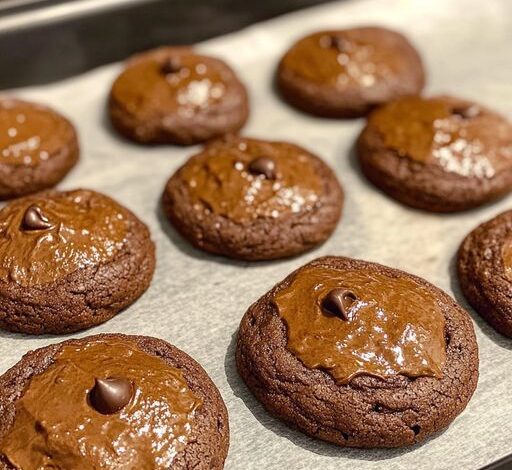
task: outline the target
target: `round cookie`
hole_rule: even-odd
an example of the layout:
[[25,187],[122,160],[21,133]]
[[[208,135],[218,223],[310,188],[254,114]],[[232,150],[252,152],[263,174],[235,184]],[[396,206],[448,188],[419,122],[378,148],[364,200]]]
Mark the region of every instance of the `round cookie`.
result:
[[135,301],[148,287],[153,274],[155,262],[154,246],[147,227],[131,212],[106,196],[89,190],[81,189],[67,192],[49,191],[21,198],[7,204],[0,213],[0,327],[12,331],[33,334],[57,334],[75,332],[104,322]]
[[461,289],[471,305],[492,327],[505,336],[512,338],[512,211],[507,211],[480,225],[467,236],[459,248],[458,257],[458,272]]
[[371,182],[396,200],[413,207],[435,212],[450,212],[463,210],[478,206],[507,194],[512,189],[512,125],[503,117],[475,103],[457,98],[444,96],[431,98],[409,97],[390,103],[376,110],[369,116],[368,121],[358,140],[357,151],[362,171]]
[[32,193],[52,187],[62,180],[79,159],[79,148],[77,136],[73,125],[61,115],[46,106],[10,98],[0,98],[0,199],[4,200]]
[[424,280],[401,271],[376,264],[342,257],[324,257],[307,264],[290,275],[252,305],[242,319],[238,335],[236,355],[238,371],[252,392],[268,411],[311,436],[349,447],[398,447],[411,445],[448,426],[465,407],[476,388],[478,377],[478,349],[472,323],[468,314],[445,293]]
[[419,54],[403,35],[385,28],[373,27],[362,27],[344,30],[322,31],[303,37],[289,49],[279,63],[277,74],[277,86],[283,97],[292,105],[308,113],[325,117],[341,118],[362,116],[375,106],[401,97],[420,93],[425,83],[425,73]]
[[177,230],[196,247],[208,252],[245,260],[267,260],[295,255],[317,246],[331,235],[341,215],[343,192],[332,170],[315,155],[291,143],[274,142],[232,136],[209,144],[198,154],[190,158],[168,181],[162,197],[164,212]]
[[199,364],[182,351],[162,340],[150,337],[108,334],[67,341],[30,352],[0,378],[0,470],[53,468],[151,468],[156,470],[177,469],[222,469],[229,447],[229,427],[227,411],[219,391]]
[[189,47],[162,47],[136,56],[129,60],[125,69],[114,82],[110,93],[109,108],[110,118],[115,129],[124,136],[139,143],[166,143],[184,145],[194,144],[237,131],[244,125],[248,117],[248,99],[246,89],[229,66],[219,59],[197,54]]

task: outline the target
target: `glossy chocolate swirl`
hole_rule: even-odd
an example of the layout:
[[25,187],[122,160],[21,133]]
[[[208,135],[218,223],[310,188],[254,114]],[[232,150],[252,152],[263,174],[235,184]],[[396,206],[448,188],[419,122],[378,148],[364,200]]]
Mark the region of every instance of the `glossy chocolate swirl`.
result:
[[21,198],[6,205],[0,212],[0,279],[6,282],[10,279],[23,286],[39,285],[52,282],[61,277],[83,268],[100,265],[111,260],[123,245],[128,229],[127,211],[107,196],[89,190],[79,190],[67,192],[55,192]]
[[487,110],[480,109],[477,105],[450,98],[443,97],[428,99],[411,97],[390,103],[379,109],[370,116],[369,125],[373,126],[381,136],[386,147],[395,151],[401,156],[423,163],[439,165],[446,171],[468,177],[491,178],[498,172],[512,165],[512,125],[502,117]]
[[0,99],[0,162],[12,165],[34,166],[49,159],[59,153],[63,147],[73,142],[76,138],[72,125],[65,119],[47,107],[17,100],[9,99]]
[[322,186],[321,179],[311,162],[312,156],[295,145],[279,142],[268,142],[251,139],[233,139],[209,145],[202,153],[193,158],[179,170],[179,176],[187,185],[192,199],[200,210],[204,207],[206,211],[225,216],[234,221],[242,223],[257,218],[276,218],[284,214],[296,213],[313,209],[318,202]]
[[[144,353],[132,342],[120,339],[113,341],[94,341],[79,345],[65,345],[57,354],[53,363],[42,373],[33,377],[23,395],[17,402],[14,422],[9,431],[0,442],[0,451],[16,469],[37,470],[44,468],[83,470],[107,468],[112,469],[145,469],[166,470],[171,468],[175,455],[183,450],[191,433],[195,412],[203,403],[190,389],[181,371],[166,364],[161,358]],[[91,405],[88,397],[98,378],[121,377],[131,382],[134,391],[131,399],[120,411],[110,414],[102,414]]]
[[[410,377],[430,376],[441,378],[446,355],[445,334],[445,320],[435,295],[411,278],[392,276],[371,270],[367,271],[321,267],[310,267],[298,272],[289,286],[277,292],[274,299],[280,315],[287,325],[288,339],[287,348],[308,367],[324,369],[340,383],[345,384],[357,375],[369,375],[383,378],[400,374]],[[350,304],[346,307],[347,320],[323,308],[324,299],[336,289],[342,289],[350,293]]]

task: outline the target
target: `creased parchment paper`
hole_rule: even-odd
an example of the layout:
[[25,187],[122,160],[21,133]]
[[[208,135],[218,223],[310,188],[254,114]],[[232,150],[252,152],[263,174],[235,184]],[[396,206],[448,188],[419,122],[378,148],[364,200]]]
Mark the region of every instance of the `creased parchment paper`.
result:
[[[250,89],[252,112],[245,133],[256,137],[291,140],[319,154],[334,167],[347,192],[343,220],[330,240],[320,248],[296,259],[256,264],[229,261],[192,250],[163,220],[159,210],[159,197],[167,177],[197,149],[165,147],[145,148],[122,141],[112,133],[105,117],[105,103],[110,84],[122,66],[116,63],[57,84],[15,91],[22,97],[48,103],[69,116],[78,128],[82,149],[82,161],[59,187],[63,188],[88,187],[105,192],[131,208],[150,227],[157,246],[157,268],[151,288],[138,302],[109,322],[75,336],[106,332],[119,332],[159,336],[183,349],[201,363],[220,389],[230,413],[231,443],[226,469],[474,469],[512,452],[512,341],[497,335],[472,312],[480,349],[480,384],[466,411],[446,431],[419,446],[403,450],[349,450],[311,439],[271,418],[253,398],[237,375],[234,363],[234,339],[238,324],[247,307],[293,269],[316,257],[328,254],[346,255],[382,263],[418,274],[452,294],[465,306],[454,276],[454,255],[462,237],[476,225],[512,206],[512,198],[466,213],[446,216],[424,213],[402,207],[375,190],[362,177],[355,162],[352,147],[363,120],[340,121],[319,119],[300,114],[278,100],[272,89],[272,77],[278,57],[295,38],[315,29],[371,24],[385,25],[405,32],[422,52],[429,73],[427,93],[452,93],[476,99],[512,117],[512,2],[505,0],[365,0],[334,3],[282,17],[200,45],[201,50],[227,59]],[[65,337],[30,337],[0,332],[0,373],[15,364],[26,351],[65,339]]]

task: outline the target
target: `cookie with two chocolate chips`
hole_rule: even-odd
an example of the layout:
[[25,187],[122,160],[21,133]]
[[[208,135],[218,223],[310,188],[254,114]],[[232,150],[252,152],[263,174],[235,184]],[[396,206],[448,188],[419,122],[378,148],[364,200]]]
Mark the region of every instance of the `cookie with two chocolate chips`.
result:
[[465,296],[478,313],[495,329],[502,334],[512,338],[512,211],[507,211],[478,226],[467,236],[459,248],[458,257],[458,271],[460,286]]
[[189,145],[205,141],[232,132],[238,131],[245,123],[248,117],[248,99],[246,90],[232,69],[220,59],[197,54],[192,48],[182,47],[163,47],[134,56],[129,60],[125,69],[114,82],[110,93],[109,110],[111,121],[115,129],[124,136],[139,143],[164,143]]
[[338,118],[362,116],[375,106],[401,97],[420,93],[425,83],[425,74],[420,55],[404,36],[397,32],[377,27],[361,27],[351,29],[316,32],[301,39],[291,47],[280,61],[277,73],[277,86],[282,96],[292,105],[306,112],[321,116]]
[[252,305],[243,317],[238,334],[236,356],[238,371],[249,388],[268,411],[311,436],[349,447],[399,447],[415,444],[449,425],[466,406],[476,388],[478,377],[478,349],[472,323],[468,314],[448,295],[425,280],[398,270],[373,263],[341,257],[324,257],[307,264],[290,275]]
[[343,193],[334,173],[321,159],[299,146],[285,142],[274,142],[231,136],[208,145],[200,153],[190,158],[168,181],[162,198],[164,211],[175,228],[196,247],[206,251],[234,258],[249,260],[265,260],[295,255],[317,246],[328,238],[335,228],[340,217],[343,203]]
[[52,345],[28,353],[12,368],[0,377],[0,470],[55,468],[78,469],[106,468],[169,469],[222,469],[229,447],[229,428],[227,410],[217,388],[199,364],[182,351],[162,340],[150,337],[112,334],[93,336]]
[[21,198],[7,204],[0,213],[0,327],[11,331],[35,334],[51,333],[58,334],[78,331],[104,322],[136,300],[148,287],[154,271],[155,261],[154,245],[150,238],[149,230],[134,214],[110,198],[94,191],[80,189],[66,192],[49,191]]
[[52,187],[62,180],[79,159],[79,146],[76,132],[72,124],[65,118],[54,110],[39,104],[3,97],[0,101],[0,199],[9,199],[32,193]]
[[358,140],[357,147],[358,156],[363,172],[370,181],[393,198],[410,206],[434,212],[452,212],[472,208],[496,199],[510,192],[512,185],[512,124],[498,114],[476,103],[452,97],[443,96],[431,98],[405,98],[388,104],[376,110],[369,116],[368,121]]

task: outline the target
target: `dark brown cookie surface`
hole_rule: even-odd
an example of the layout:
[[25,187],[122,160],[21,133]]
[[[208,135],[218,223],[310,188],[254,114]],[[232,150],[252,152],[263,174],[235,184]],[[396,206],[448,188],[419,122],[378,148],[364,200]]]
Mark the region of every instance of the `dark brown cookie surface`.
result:
[[194,156],[170,178],[163,193],[163,209],[176,229],[195,246],[206,251],[235,258],[250,260],[272,259],[294,255],[310,249],[326,240],[334,229],[341,215],[343,192],[332,170],[316,156],[294,144],[235,137],[230,137],[208,144],[202,152]]
[[239,373],[253,393],[272,414],[297,427],[308,435],[349,447],[399,447],[413,444],[448,426],[465,407],[476,387],[478,376],[478,349],[470,316],[446,294],[424,280],[400,271],[375,264],[341,257],[324,257],[309,263],[290,275],[249,308],[240,325],[236,356]]
[[155,261],[154,246],[147,228],[134,214],[108,197],[96,192],[82,189],[68,192],[48,191],[12,201],[0,211],[0,256],[2,263],[0,270],[0,328],[34,334],[53,333],[57,334],[77,331],[102,323],[136,300],[147,289],[153,274]]
[[460,286],[468,301],[483,318],[499,332],[508,337],[512,338],[512,211],[507,211],[487,222],[480,225],[467,236],[460,247],[458,255],[458,270]]
[[79,157],[79,147],[76,133],[72,124],[60,114],[45,106],[15,99],[3,98],[0,102],[0,199],[8,199],[36,192],[56,185],[70,170],[76,163]]
[[375,27],[364,27],[337,31],[321,31],[302,38],[290,48],[281,60],[277,73],[277,83],[282,96],[292,105],[306,112],[327,117],[354,117],[364,115],[375,106],[403,96],[418,94],[424,86],[425,76],[421,60],[417,52],[404,36],[391,30]]
[[503,117],[475,103],[451,97],[435,97],[430,99],[420,98],[407,98],[390,103],[376,110],[370,115],[366,126],[359,138],[357,147],[359,160],[364,173],[369,180],[392,197],[403,203],[421,209],[438,212],[450,212],[468,209],[485,203],[507,194],[512,187],[512,125]]
[[140,143],[166,143],[188,145],[205,141],[232,132],[236,132],[244,125],[248,115],[248,100],[245,88],[230,67],[219,59],[197,54],[190,48],[180,47],[162,47],[136,56],[129,60],[125,69],[115,81],[110,94],[109,110],[112,124],[123,136]]
[[[229,428],[227,411],[217,388],[200,365],[185,353],[162,340],[149,337],[112,334],[93,336],[52,345],[26,354],[20,362],[0,377],[0,468],[7,470],[18,468],[29,470],[45,467],[66,468],[152,468],[156,470],[179,469],[222,469],[229,447]],[[100,397],[110,406],[107,410],[98,407]],[[19,446],[19,435],[26,441]]]

